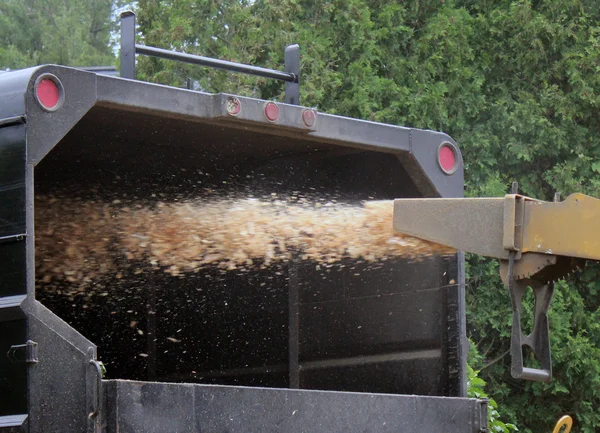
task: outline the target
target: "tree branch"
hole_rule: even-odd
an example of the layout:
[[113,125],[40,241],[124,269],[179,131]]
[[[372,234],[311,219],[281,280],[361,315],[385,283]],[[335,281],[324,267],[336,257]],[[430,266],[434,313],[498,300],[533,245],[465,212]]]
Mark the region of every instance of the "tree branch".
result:
[[488,363],[483,366],[480,370],[483,370],[491,366],[499,361],[505,357],[510,351],[510,349],[508,349],[502,354]]

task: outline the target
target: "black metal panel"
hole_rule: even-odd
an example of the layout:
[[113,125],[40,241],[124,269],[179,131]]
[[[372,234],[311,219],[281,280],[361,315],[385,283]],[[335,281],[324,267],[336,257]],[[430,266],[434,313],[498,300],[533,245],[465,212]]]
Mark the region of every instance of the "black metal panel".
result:
[[[221,276],[217,268],[196,277],[181,278],[169,276],[161,271],[150,271],[138,276],[125,274],[122,279],[111,282],[111,296],[101,297],[99,303],[79,295],[67,303],[64,296],[40,296],[44,303],[99,346],[99,355],[108,366],[108,374],[113,378],[145,379],[152,377],[162,380],[189,381],[200,380],[206,382],[252,385],[287,386],[287,288],[267,279],[271,274]],[[154,297],[152,314],[147,314],[150,296]],[[152,335],[148,336],[150,321],[154,321]],[[130,326],[133,320],[137,323],[134,327]]]
[[[23,118],[18,117],[9,122],[4,122],[0,130],[0,226],[0,415],[4,424],[3,431],[20,431],[28,426],[30,432],[64,431],[81,431],[81,426],[87,423],[86,367],[88,355],[86,350],[91,347],[91,354],[95,353],[93,345],[85,343],[80,351],[82,337],[27,295],[29,285],[33,290],[33,266],[34,260],[33,235],[33,174],[26,162],[26,143],[30,138],[31,150],[37,150],[34,137],[52,147],[52,135],[70,128],[64,121],[49,119],[37,122],[38,130],[26,129]],[[11,92],[21,92],[21,99],[26,100],[33,96],[25,91],[30,88],[24,86]],[[33,103],[29,105],[29,113],[34,113],[41,108]],[[77,111],[77,101],[71,101],[69,111]],[[29,75],[35,75],[36,71],[28,71]],[[77,374],[83,367],[84,375]]]
[[[205,382],[240,384],[261,384],[259,380],[253,379],[253,368],[287,365],[287,325],[288,319],[287,290],[273,283],[260,293],[260,283],[267,281],[267,275],[250,278],[239,276],[220,279],[213,273],[210,284],[204,285],[199,293],[197,283],[181,284],[180,289],[174,292],[168,284],[165,290],[161,290],[157,303],[157,337],[159,358],[158,377],[167,377],[179,374],[193,376],[192,370]],[[276,370],[275,377],[265,382],[275,386],[287,386],[287,380],[280,382],[281,374]],[[173,344],[168,337],[182,338],[184,344]],[[190,322],[190,317],[197,318]]]
[[12,242],[0,242],[0,298],[6,296],[11,296],[26,293],[26,243],[24,239],[18,240],[18,237],[14,237]]
[[[81,118],[96,102],[96,80],[98,76],[92,72],[86,72],[79,70],[54,66],[43,66],[34,71],[26,96],[27,100],[26,113],[28,123],[27,136],[27,163],[37,165],[45,156],[72,128]],[[59,110],[52,112],[44,111],[35,100],[33,94],[33,84],[36,78],[45,73],[53,74],[60,80],[64,88],[64,102]],[[82,147],[86,143],[80,143]]]
[[95,353],[95,346],[79,335],[65,323],[41,305],[35,302],[26,309],[29,314],[29,338],[39,343],[38,350],[39,362],[29,367],[29,433],[62,432],[82,432],[87,424],[91,396],[87,394],[89,360]]
[[19,124],[0,128],[0,240],[11,237],[25,234],[25,124]]
[[302,387],[323,389],[378,392],[411,393],[426,395],[460,395],[461,363],[459,358],[456,299],[446,293],[456,294],[456,257],[415,260],[397,259],[379,263],[347,263],[345,268],[322,269],[315,271],[314,265],[306,264],[297,267],[297,279],[300,289],[300,362]]
[[441,385],[440,378],[444,365],[440,349],[429,349],[370,356],[363,356],[356,358],[336,359],[329,361],[318,361],[301,364],[300,384],[302,388],[309,389],[329,390],[359,392],[373,392],[397,394],[399,390],[404,394],[424,395],[429,396],[444,395]]
[[417,259],[389,259],[377,265],[367,263],[354,265],[352,269],[348,269],[346,297],[356,298],[412,292],[422,290],[435,289],[447,285],[450,279],[454,278],[455,273],[449,270],[448,263],[451,257],[428,257]]
[[427,348],[440,344],[441,321],[440,310],[442,298],[438,289],[426,291],[358,299],[347,299],[341,302],[328,302],[317,304],[307,304],[301,305],[300,313],[301,319],[300,337],[301,345],[301,359],[306,361],[336,357],[345,357],[384,352],[385,348],[396,349],[402,344],[411,347],[422,345]]
[[365,394],[217,386],[105,381],[107,418],[107,433],[160,432],[171,431],[184,432],[246,432],[250,431],[271,432],[351,432],[476,433],[485,428],[485,402],[473,399],[446,398],[378,394]]
[[20,320],[15,320],[0,322],[0,416],[23,414],[27,413],[27,364],[23,363],[15,363],[8,359],[7,354],[12,346],[23,344],[26,340],[26,322],[24,318]]
[[[422,183],[426,182],[434,185],[440,197],[464,197],[464,170],[462,156],[456,144],[452,138],[445,134],[437,132],[422,130],[412,130],[411,139],[410,152],[416,161],[410,164],[406,164],[407,170],[410,170],[415,183]],[[449,175],[443,172],[440,167],[438,160],[438,155],[437,148],[444,142],[449,142],[453,144],[457,150],[456,158],[457,169],[453,174]],[[419,166],[422,170],[416,170]]]
[[36,69],[32,68],[23,70],[0,74],[0,124],[5,119],[13,119],[16,117],[21,117],[25,115],[25,93],[32,74]]
[[[110,376],[117,378],[143,379],[148,377],[148,364],[154,362],[154,376],[160,380],[271,386],[287,386],[287,350],[293,339],[288,340],[287,282],[284,276],[277,280],[269,280],[270,273],[265,272],[262,278],[258,275],[223,276],[217,271],[187,278],[171,277],[159,271],[124,289],[117,286],[130,277],[126,274],[112,285],[111,296],[100,297],[96,303],[82,296],[70,301],[59,295],[43,298],[45,303],[100,346],[101,359],[108,363]],[[334,369],[344,370],[351,361],[360,373],[330,375],[330,381],[304,380],[301,386],[324,389],[454,395],[445,388],[444,369],[459,369],[458,361],[447,358],[444,350],[444,288],[428,290],[407,291],[400,279],[398,286],[399,293],[368,296],[367,288],[362,288],[362,297],[343,297],[344,281],[329,279],[329,289],[314,283],[322,281],[313,264],[298,267],[304,271],[295,278],[309,300],[311,286],[329,297],[330,301],[302,303],[300,316],[302,377],[309,377],[307,370]],[[155,342],[151,350],[146,335],[138,335],[138,329],[147,332],[148,326],[145,317],[145,298],[153,289],[156,297],[151,317],[156,319],[156,328],[151,339]],[[388,380],[381,372],[390,368],[413,373],[400,375],[404,380]],[[380,291],[389,292],[390,288],[380,284]],[[331,361],[334,365],[318,364],[322,360]],[[336,300],[331,298],[334,293],[340,293]],[[332,314],[323,315],[324,308]],[[426,359],[437,358],[428,364]]]
[[[469,420],[470,426],[463,426],[465,432],[469,431],[488,432],[487,424],[487,401],[469,399],[453,398],[446,398],[443,403],[436,399],[418,398],[416,404],[416,408],[418,423],[420,426],[418,432],[435,432],[460,431],[453,424],[466,424],[466,420]],[[472,404],[470,408],[463,402],[471,400]],[[458,420],[463,417],[464,421]]]
[[[22,431],[28,407],[27,396],[27,364],[19,361],[18,357],[14,356],[15,347],[24,344],[27,339],[27,322],[21,307],[26,297],[27,288],[26,281],[26,255],[25,244],[26,223],[25,200],[25,125],[22,118],[16,117],[0,126],[0,431]],[[11,109],[23,104],[23,92],[19,99],[18,90],[12,88],[6,98],[17,106],[12,108],[0,107],[0,113],[6,113]],[[17,76],[16,81],[22,80],[22,76]]]
[[[308,266],[300,267],[300,276],[304,272],[318,275],[311,278],[306,278],[300,292],[301,306],[301,337],[303,341],[301,354],[304,362],[334,356],[346,357],[376,353],[386,353],[386,349],[403,347],[411,349],[441,347],[441,329],[444,325],[443,318],[443,288],[454,273],[448,272],[448,262],[453,259],[437,257],[419,261],[403,259],[388,260],[378,264],[349,264],[343,269],[327,273],[321,270],[322,278],[318,278],[319,272]],[[320,334],[320,339],[311,337]]]

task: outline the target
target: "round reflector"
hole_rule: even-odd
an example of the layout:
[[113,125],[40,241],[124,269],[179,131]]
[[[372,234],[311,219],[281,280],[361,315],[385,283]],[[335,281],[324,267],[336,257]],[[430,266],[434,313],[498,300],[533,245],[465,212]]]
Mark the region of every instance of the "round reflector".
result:
[[279,107],[273,102],[268,102],[265,106],[265,115],[269,121],[273,122],[277,120],[279,115]]
[[302,116],[303,123],[308,127],[313,127],[316,121],[316,115],[314,111],[310,109],[307,109],[303,111]]
[[59,80],[51,74],[41,75],[36,81],[35,88],[35,95],[37,100],[41,107],[49,111],[55,111],[62,105],[63,99],[63,89]]
[[226,107],[228,114],[234,116],[238,115],[241,110],[241,103],[238,98],[233,97],[229,97],[226,103]]
[[438,153],[438,162],[440,167],[444,173],[449,175],[455,173],[457,166],[457,157],[455,148],[451,144],[446,142],[442,144],[439,148]]

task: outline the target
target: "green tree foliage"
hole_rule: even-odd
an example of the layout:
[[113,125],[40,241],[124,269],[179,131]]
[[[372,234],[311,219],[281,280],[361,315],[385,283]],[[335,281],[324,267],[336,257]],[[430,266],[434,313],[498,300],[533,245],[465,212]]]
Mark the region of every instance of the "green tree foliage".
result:
[[[518,181],[524,194],[550,200],[555,190],[565,195],[577,190],[600,197],[600,25],[600,7],[595,0],[420,0],[401,2],[374,0],[224,0],[139,0],[140,37],[148,44],[281,69],[284,46],[299,42],[302,52],[302,103],[325,111],[366,119],[449,132],[461,146],[466,166],[467,194],[474,196],[503,196],[512,181]],[[555,378],[549,385],[512,380],[509,374],[510,299],[499,278],[496,262],[473,256],[468,261],[468,311],[470,336],[482,355],[472,361],[488,385],[487,391],[524,432],[548,432],[561,414],[573,414],[577,431],[593,432],[600,423],[600,368],[598,307],[600,303],[600,268],[590,265],[586,271],[558,284],[550,318]],[[233,92],[266,98],[282,98],[283,86],[276,82],[153,59],[140,59],[141,72],[146,79],[181,86],[189,76],[203,90]],[[532,301],[528,298],[527,311],[531,313]]]
[[75,66],[112,65],[116,61],[110,42],[110,35],[112,28],[112,9],[115,4],[114,0],[0,0],[0,69],[15,69],[50,63]]
[[[478,38],[472,42],[485,79],[482,89],[486,100],[475,123],[454,135],[464,148],[470,195],[499,195],[504,193],[511,180],[520,181],[523,193],[548,200],[556,190],[565,195],[579,190],[600,198],[597,159],[600,151],[598,113],[598,7],[595,3],[555,1],[523,2],[475,2],[468,6]],[[599,271],[597,266],[589,266],[585,272],[558,284],[550,314],[554,368],[554,380],[548,384],[515,381],[509,376],[510,300],[498,277],[498,264],[472,256],[469,262],[469,319],[471,335],[486,359],[480,368],[500,405],[516,418],[522,430],[545,431],[565,412],[575,417],[577,431],[593,432],[600,423],[598,383],[599,338],[598,321],[598,296],[595,292]],[[530,298],[526,304],[528,319],[532,318],[533,303]]]

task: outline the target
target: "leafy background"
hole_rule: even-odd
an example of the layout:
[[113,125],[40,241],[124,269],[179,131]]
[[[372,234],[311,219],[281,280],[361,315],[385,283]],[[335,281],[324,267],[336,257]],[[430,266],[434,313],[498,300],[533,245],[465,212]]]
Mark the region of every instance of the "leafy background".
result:
[[[461,145],[466,169],[466,193],[470,196],[500,196],[507,192],[512,181],[518,181],[524,194],[549,201],[557,190],[564,196],[577,191],[600,197],[600,3],[595,0],[423,0],[390,1],[374,0],[141,0],[134,2],[117,0],[0,0],[0,69],[51,63],[80,66],[115,64],[116,18],[121,8],[134,8],[138,15],[140,41],[150,45],[280,69],[285,45],[299,43],[302,55],[302,104],[332,113],[400,125],[439,130],[449,133]],[[470,360],[471,395],[489,394],[497,403],[501,416],[493,426],[496,431],[510,431],[515,423],[522,432],[547,432],[562,413],[574,415],[576,432],[594,432],[600,424],[600,319],[600,268],[593,264],[557,286],[550,316],[555,379],[549,384],[515,381],[509,375],[510,299],[498,277],[498,263],[476,256],[468,256],[468,330],[472,345]],[[264,98],[282,98],[283,85],[274,81],[211,70],[153,58],[138,58],[138,78],[182,87],[189,77],[196,89],[228,92]]]

